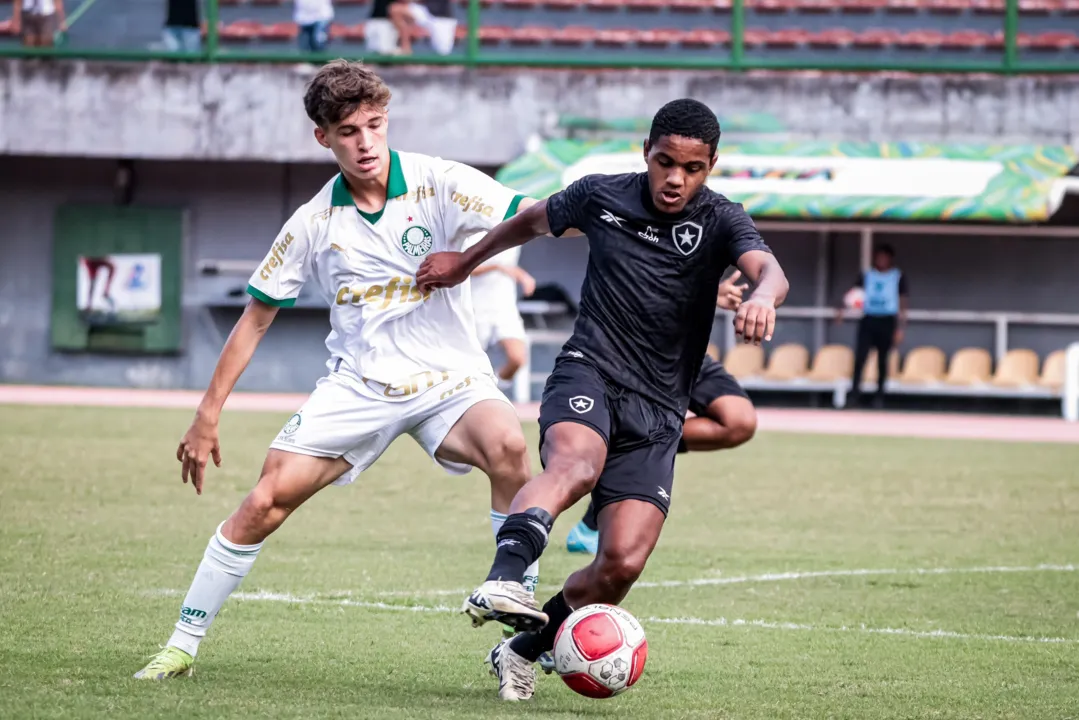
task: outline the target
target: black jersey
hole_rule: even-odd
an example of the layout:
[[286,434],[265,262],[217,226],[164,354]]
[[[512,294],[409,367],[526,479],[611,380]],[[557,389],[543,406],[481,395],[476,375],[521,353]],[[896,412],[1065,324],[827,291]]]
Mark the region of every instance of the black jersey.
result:
[[743,207],[704,186],[679,214],[660,213],[652,202],[646,174],[586,175],[547,200],[547,216],[552,233],[558,237],[571,227],[581,230],[588,238],[590,252],[582,289],[579,315],[564,351],[595,366],[610,381],[678,412],[686,412],[690,390],[700,368],[712,328],[719,282],[726,268],[749,250],[769,251]]

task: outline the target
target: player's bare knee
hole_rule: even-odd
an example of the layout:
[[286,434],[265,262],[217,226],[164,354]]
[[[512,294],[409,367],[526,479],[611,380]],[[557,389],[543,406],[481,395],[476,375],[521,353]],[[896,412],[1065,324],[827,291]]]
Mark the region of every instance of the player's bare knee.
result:
[[744,444],[753,438],[757,429],[757,417],[755,411],[751,411],[732,418],[728,426],[733,447]]
[[647,559],[647,554],[628,547],[601,547],[596,563],[601,584],[620,594],[618,598],[611,598],[611,602],[620,601],[625,594],[642,573]]
[[547,459],[545,473],[557,477],[560,485],[564,486],[573,501],[590,492],[594,488],[599,476],[600,468],[596,463],[586,456],[582,456],[569,453],[560,453]]
[[503,482],[516,482],[519,487],[528,481],[530,475],[530,465],[527,447],[524,437],[520,432],[507,431],[493,441],[486,454],[491,477],[496,478]]

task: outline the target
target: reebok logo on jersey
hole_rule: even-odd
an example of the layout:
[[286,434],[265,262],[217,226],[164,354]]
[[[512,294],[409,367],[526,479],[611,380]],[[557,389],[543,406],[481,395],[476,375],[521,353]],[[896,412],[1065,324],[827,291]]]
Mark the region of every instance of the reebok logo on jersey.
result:
[[294,236],[290,233],[286,233],[284,239],[275,243],[266,262],[262,268],[260,274],[261,279],[268,280],[277,268],[283,265],[283,261],[284,257],[287,253],[289,247],[294,241]]
[[608,223],[613,224],[620,228],[622,227],[621,223],[626,221],[624,219],[614,215],[611,211],[604,209],[600,219]]
[[342,286],[337,292],[335,301],[336,305],[358,305],[365,303],[374,307],[379,310],[384,310],[390,307],[395,301],[399,304],[425,302],[430,298],[433,291],[429,290],[422,294],[412,285],[413,279],[409,277],[392,277],[385,286],[377,284],[365,288],[360,286]]
[[665,501],[670,502],[670,496],[662,486],[658,486],[658,493],[659,497]]

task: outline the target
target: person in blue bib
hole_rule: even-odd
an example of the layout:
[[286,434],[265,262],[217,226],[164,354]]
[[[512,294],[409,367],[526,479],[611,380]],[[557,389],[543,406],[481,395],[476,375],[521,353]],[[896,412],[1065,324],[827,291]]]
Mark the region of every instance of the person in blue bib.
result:
[[874,251],[871,268],[860,275],[857,283],[864,291],[863,315],[858,326],[852,383],[851,406],[859,406],[861,382],[864,367],[871,349],[876,349],[878,366],[878,384],[874,407],[883,407],[888,369],[888,357],[891,349],[902,342],[905,328],[909,294],[906,276],[895,264],[895,250],[889,245],[879,245]]

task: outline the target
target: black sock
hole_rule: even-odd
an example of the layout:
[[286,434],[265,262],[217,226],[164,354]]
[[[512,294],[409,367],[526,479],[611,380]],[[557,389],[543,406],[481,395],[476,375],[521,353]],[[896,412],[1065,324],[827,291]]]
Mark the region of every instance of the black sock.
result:
[[595,507],[593,502],[590,501],[587,509],[581,521],[587,528],[593,531],[598,531],[598,525]]
[[487,580],[501,580],[522,582],[525,571],[541,555],[547,544],[549,533],[553,523],[551,515],[541,508],[535,507],[522,512],[509,515],[497,535],[497,547],[494,562]]
[[573,611],[566,602],[562,590],[545,603],[543,610],[549,617],[549,622],[544,628],[536,632],[522,633],[513,638],[510,643],[511,648],[518,654],[528,660],[533,662],[537,661],[540,655],[553,649],[554,641],[560,627]]
[[688,453],[689,451],[685,441],[684,436],[680,438],[677,450],[677,453],[681,454]]

